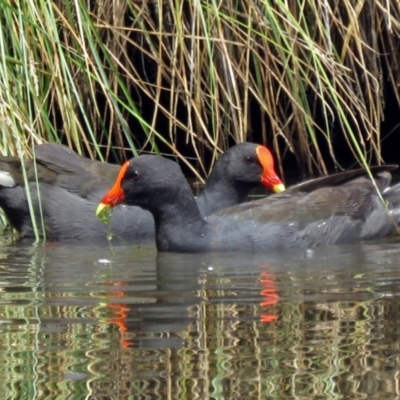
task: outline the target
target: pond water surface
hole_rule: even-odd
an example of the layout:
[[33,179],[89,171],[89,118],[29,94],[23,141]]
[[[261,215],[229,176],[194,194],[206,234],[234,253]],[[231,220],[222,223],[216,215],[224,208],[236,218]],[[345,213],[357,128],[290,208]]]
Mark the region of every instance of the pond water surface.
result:
[[38,245],[12,243],[5,237],[0,244],[0,399],[326,399],[400,399],[399,373],[400,369],[400,240],[396,238],[378,242],[274,254],[235,253],[196,255],[158,254],[152,246],[135,248],[130,246],[104,247],[52,244]]

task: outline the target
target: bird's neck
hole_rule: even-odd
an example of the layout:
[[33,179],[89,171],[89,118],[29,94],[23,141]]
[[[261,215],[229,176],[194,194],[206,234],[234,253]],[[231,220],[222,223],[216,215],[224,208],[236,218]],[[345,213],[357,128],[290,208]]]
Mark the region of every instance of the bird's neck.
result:
[[201,215],[198,207],[191,193],[188,195],[182,194],[177,201],[173,202],[166,201],[156,210],[151,210],[155,221],[157,247],[159,251],[194,252],[203,251],[207,249],[206,239],[207,224]]
[[205,217],[213,214],[221,210],[241,203],[246,200],[250,190],[250,188],[241,186],[239,187],[232,182],[224,181],[212,179],[211,175],[201,193],[196,200],[201,213]]

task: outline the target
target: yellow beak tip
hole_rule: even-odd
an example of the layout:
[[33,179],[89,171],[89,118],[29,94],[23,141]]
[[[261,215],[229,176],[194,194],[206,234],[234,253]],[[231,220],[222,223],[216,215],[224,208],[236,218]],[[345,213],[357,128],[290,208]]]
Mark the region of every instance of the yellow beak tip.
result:
[[275,185],[273,189],[273,192],[276,193],[281,193],[285,191],[285,186],[281,183],[276,185]]
[[104,221],[106,221],[108,212],[111,208],[109,205],[102,203],[100,203],[97,208],[95,213],[98,218]]

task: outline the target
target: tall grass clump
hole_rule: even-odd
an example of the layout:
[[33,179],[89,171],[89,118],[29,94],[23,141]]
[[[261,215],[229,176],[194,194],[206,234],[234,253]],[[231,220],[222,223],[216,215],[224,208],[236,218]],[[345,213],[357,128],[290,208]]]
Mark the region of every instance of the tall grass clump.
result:
[[[86,2],[40,1],[1,2],[0,49],[0,96],[1,150],[6,153],[30,152],[33,144],[43,141],[62,141],[80,152],[104,158],[113,150],[116,157],[124,157],[124,149],[168,152],[179,157],[201,176],[205,176],[211,163],[203,163],[206,153],[214,158],[233,141],[253,140],[266,142],[273,147],[280,162],[286,151],[293,153],[304,171],[326,171],[328,162],[335,165],[338,149],[334,144],[338,137],[345,137],[348,149],[359,162],[381,162],[380,126],[384,116],[385,92],[392,89],[399,103],[397,90],[400,80],[398,60],[400,29],[400,3],[396,1],[300,0],[296,2],[274,1],[208,1],[178,2],[170,0],[140,1],[135,0]],[[323,158],[322,149],[328,149],[330,160]],[[196,157],[197,166],[182,155]]]

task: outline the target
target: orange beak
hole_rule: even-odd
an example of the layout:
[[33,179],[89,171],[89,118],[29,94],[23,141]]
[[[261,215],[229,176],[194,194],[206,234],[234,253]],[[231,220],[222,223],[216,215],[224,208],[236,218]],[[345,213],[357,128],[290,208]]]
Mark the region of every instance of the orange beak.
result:
[[124,198],[124,192],[121,186],[121,183],[125,175],[127,169],[130,163],[127,160],[122,166],[119,172],[116,180],[113,186],[105,195],[98,206],[96,210],[96,217],[102,218],[105,213],[111,208],[123,202]]
[[285,187],[275,171],[274,166],[274,162],[273,157],[270,151],[265,147],[261,145],[257,147],[256,151],[259,161],[263,168],[263,172],[261,175],[261,183],[271,190],[272,192],[276,193],[280,193],[284,191]]

